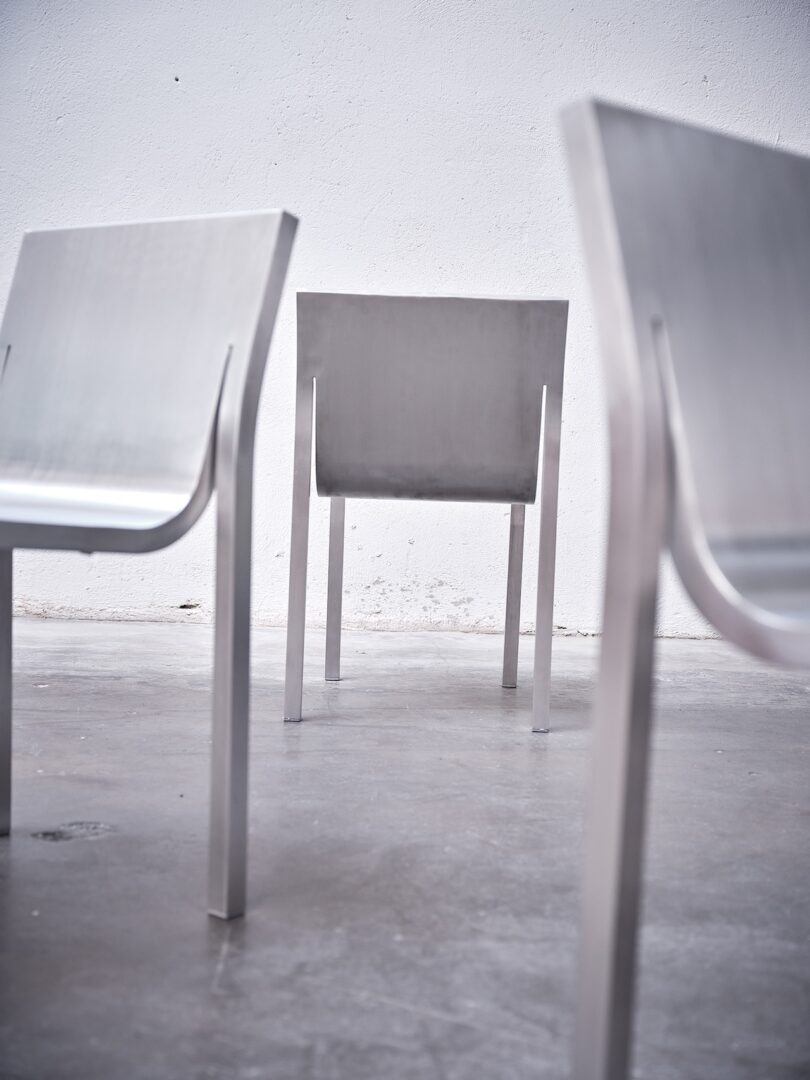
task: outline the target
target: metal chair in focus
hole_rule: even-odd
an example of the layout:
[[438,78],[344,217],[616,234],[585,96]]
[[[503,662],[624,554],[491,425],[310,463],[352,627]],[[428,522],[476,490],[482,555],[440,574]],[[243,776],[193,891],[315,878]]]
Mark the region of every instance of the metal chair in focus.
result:
[[331,498],[325,679],[339,681],[345,498],[397,498],[511,503],[503,687],[516,686],[525,506],[536,498],[538,458],[542,444],[541,515],[532,727],[539,731],[548,730],[549,696],[561,406],[568,302],[298,293],[298,373],[285,703],[285,720],[301,720],[309,507],[314,412],[317,493]]
[[577,1080],[621,1080],[629,1075],[636,945],[652,704],[655,617],[660,555],[666,547],[694,604],[724,637],[761,659],[810,668],[810,424],[810,159],[602,103],[582,103],[566,111],[564,123],[571,173],[600,332],[609,406],[611,492],[601,667],[597,692],[584,894],[582,951],[574,1074]]
[[295,219],[282,211],[27,233],[24,237],[0,331],[0,835],[10,831],[12,691],[12,553],[14,548],[64,549],[85,552],[147,552],[168,546],[192,528],[216,488],[216,608],[210,837],[209,911],[226,919],[244,912],[246,868],[251,537],[253,442],[261,383],[296,226]]

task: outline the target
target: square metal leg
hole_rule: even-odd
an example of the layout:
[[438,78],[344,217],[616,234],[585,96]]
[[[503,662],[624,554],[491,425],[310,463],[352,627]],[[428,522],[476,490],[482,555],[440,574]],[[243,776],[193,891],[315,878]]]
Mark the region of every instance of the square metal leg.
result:
[[[588,818],[574,1080],[627,1080],[630,1067],[637,935],[640,905],[644,826],[652,707],[652,678],[654,658],[655,594],[624,604],[635,611],[606,610],[600,676],[594,715],[590,803]],[[613,600],[621,602],[614,589]]]
[[284,720],[300,721],[302,717],[303,674],[306,608],[306,595],[311,474],[314,380],[310,377],[300,379],[297,387],[291,542],[284,710]]
[[542,434],[542,453],[540,483],[540,525],[535,632],[534,675],[532,714],[532,727],[534,732],[547,733],[550,729],[550,690],[556,548],[562,391],[546,387],[544,392]]
[[[630,1075],[637,939],[642,887],[643,847],[652,714],[652,688],[659,567],[671,502],[671,491],[664,440],[628,423],[611,445],[611,496],[600,669],[594,708],[580,947],[578,1002],[573,1077],[577,1080],[625,1080]],[[650,395],[652,412],[659,387],[654,382]]]
[[345,521],[345,500],[342,496],[331,498],[328,568],[328,579],[326,635],[325,678],[328,681],[340,681],[341,632]]
[[218,448],[215,638],[208,905],[210,914],[225,919],[244,915],[246,896],[250,678],[250,652],[252,469],[243,469],[241,477],[235,473],[229,448],[222,439]]
[[12,636],[13,558],[11,549],[1,549],[0,554],[0,837],[10,833],[11,810],[11,759],[12,737]]
[[515,688],[517,684],[517,671],[518,661],[524,541],[525,504],[513,504],[511,508],[507,581],[507,594],[505,623],[502,686],[506,688]]

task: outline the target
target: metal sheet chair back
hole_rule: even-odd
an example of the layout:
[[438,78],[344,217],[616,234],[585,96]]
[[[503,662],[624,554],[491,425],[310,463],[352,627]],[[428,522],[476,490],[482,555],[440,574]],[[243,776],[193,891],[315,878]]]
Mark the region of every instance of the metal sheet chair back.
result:
[[696,603],[727,635],[759,653],[789,660],[790,638],[807,632],[797,622],[810,619],[810,421],[810,159],[602,103],[586,103],[569,110],[565,123],[585,243],[602,330],[614,445],[629,444],[633,423],[660,391],[675,457],[676,497],[673,548],[679,570]]
[[[72,530],[84,530],[94,549],[120,545],[121,530],[149,532],[181,519],[184,532],[204,507],[213,483],[209,450],[226,372],[240,384],[229,389],[241,401],[251,369],[251,358],[283,214],[273,212],[27,233],[24,238],[0,332],[0,543],[10,546],[71,546]],[[155,547],[177,538],[173,535],[155,536]]]
[[562,389],[567,304],[563,302],[428,298],[298,293],[299,363],[302,376],[316,379],[315,435],[317,488],[320,495],[529,503],[535,500],[544,384]]

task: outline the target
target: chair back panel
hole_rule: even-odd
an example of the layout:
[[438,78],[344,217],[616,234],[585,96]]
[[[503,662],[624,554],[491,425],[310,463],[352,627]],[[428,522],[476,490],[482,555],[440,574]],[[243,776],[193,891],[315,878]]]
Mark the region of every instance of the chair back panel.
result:
[[298,295],[299,365],[301,372],[316,379],[315,439],[317,488],[321,495],[512,502],[531,502],[535,498],[544,385],[561,394],[567,311],[565,302],[373,296],[303,293]]
[[598,130],[599,145],[641,360],[655,362],[652,324],[661,319],[691,468],[689,477],[706,537],[721,561],[730,548],[806,545],[810,540],[810,159],[632,111],[598,103],[589,107]]
[[93,491],[114,491],[124,504],[131,489],[134,501],[164,503],[173,513],[196,491],[213,431],[226,366],[246,374],[283,214],[263,213],[37,232],[25,235],[0,331],[0,488],[30,491],[35,502],[37,490],[88,493],[84,502],[94,503]]

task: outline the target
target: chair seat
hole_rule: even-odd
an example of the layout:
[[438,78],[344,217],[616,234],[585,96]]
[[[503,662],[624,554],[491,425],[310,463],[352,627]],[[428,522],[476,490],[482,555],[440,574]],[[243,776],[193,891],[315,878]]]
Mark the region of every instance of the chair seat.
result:
[[188,503],[188,493],[117,487],[103,487],[78,483],[73,484],[10,480],[0,480],[0,533],[4,525],[39,527],[43,526],[75,528],[89,530],[111,530],[144,531],[156,529],[178,515]]
[[810,623],[810,540],[797,539],[781,541],[749,541],[733,543],[711,544],[712,552],[721,570],[732,586],[749,602],[769,613]]

